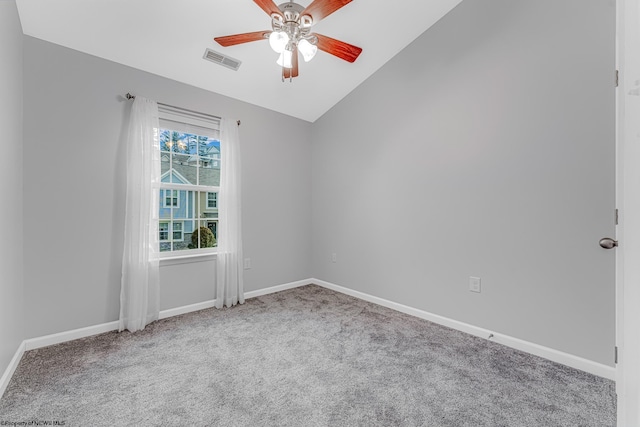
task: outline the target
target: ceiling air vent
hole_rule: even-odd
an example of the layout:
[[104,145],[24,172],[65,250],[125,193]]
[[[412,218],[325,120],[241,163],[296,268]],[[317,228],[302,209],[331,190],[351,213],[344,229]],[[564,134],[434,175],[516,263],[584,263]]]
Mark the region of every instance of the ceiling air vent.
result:
[[203,57],[205,59],[231,69],[237,71],[241,64],[241,61],[227,56],[220,53],[207,48]]

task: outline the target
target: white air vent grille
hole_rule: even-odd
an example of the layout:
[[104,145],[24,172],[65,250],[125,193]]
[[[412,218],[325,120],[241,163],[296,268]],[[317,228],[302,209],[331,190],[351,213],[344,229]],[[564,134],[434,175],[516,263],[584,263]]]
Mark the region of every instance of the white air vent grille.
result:
[[205,59],[231,69],[237,71],[241,64],[241,61],[227,56],[220,53],[207,48],[203,57]]

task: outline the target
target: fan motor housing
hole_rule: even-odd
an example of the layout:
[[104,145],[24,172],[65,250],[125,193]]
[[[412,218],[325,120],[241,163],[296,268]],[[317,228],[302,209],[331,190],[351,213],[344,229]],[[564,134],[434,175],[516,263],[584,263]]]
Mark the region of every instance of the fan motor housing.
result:
[[292,21],[290,20],[296,21],[302,12],[306,8],[296,3],[291,2],[287,2],[279,5],[278,7],[281,11],[285,17],[285,21]]
[[285,31],[291,38],[296,39],[308,37],[313,21],[311,16],[307,15],[301,16],[301,13],[306,9],[302,5],[292,2],[287,2],[279,5],[278,7],[282,13],[282,15],[276,14],[277,13],[272,14],[272,25],[273,31]]
[[[301,13],[306,9],[302,5],[292,2],[286,2],[288,3],[283,3],[278,6],[284,18],[282,21],[284,23],[290,23],[294,22],[298,24],[303,28],[307,28],[313,25],[313,20],[311,16],[307,15],[301,16]],[[272,16],[275,20],[279,20],[283,19],[279,16]]]

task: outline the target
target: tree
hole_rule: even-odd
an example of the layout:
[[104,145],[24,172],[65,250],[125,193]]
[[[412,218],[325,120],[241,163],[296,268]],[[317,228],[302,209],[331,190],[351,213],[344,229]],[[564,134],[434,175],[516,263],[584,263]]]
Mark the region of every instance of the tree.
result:
[[[191,243],[188,247],[191,249],[214,247],[216,245],[216,241],[215,237],[212,232],[208,227],[200,227],[196,232],[192,233],[191,238]],[[200,237],[200,246],[198,246],[198,234]]]
[[190,135],[178,132],[165,129],[161,129],[160,134],[160,147],[161,151],[167,151],[184,154],[189,154],[189,145]]

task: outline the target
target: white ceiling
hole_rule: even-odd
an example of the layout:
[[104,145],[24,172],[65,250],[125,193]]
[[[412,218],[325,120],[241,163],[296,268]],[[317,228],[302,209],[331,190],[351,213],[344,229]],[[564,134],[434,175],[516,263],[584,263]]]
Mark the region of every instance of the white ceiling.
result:
[[[213,37],[270,29],[270,17],[251,0],[16,0],[24,34],[123,64],[312,122],[317,119],[454,7],[463,0],[407,0],[400,2],[388,0],[354,0],[313,27],[314,31],[360,47],[364,50],[355,63],[349,63],[320,51],[310,63],[300,62],[300,75],[291,82],[281,82],[281,68],[275,64],[277,57],[265,40],[225,48],[214,42]],[[207,47],[243,62],[237,72],[202,59]],[[304,7],[312,0],[297,0]]]

